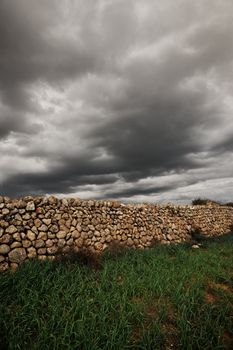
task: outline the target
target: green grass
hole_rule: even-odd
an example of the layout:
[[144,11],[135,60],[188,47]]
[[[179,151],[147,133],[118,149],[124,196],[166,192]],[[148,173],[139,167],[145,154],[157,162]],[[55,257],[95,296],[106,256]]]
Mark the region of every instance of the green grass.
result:
[[219,239],[213,242],[205,242],[202,248],[196,250],[187,245],[169,246],[160,246],[146,251],[127,250],[119,254],[105,253],[97,269],[92,264],[86,265],[74,261],[58,263],[33,261],[22,264],[15,273],[9,272],[0,274],[0,349],[52,349],[89,349],[93,350],[128,349],[233,349],[233,241],[231,236],[227,239]]

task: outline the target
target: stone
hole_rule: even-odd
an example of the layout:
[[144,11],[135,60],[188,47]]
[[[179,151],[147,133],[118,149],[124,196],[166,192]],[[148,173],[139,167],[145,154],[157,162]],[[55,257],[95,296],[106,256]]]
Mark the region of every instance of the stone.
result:
[[47,239],[45,243],[46,247],[50,247],[53,246],[54,242],[50,239],[48,239],[48,241]]
[[19,200],[16,205],[18,209],[22,209],[26,207],[27,205],[27,203],[25,201],[21,200]]
[[80,237],[80,232],[78,230],[74,230],[73,232],[72,230],[72,237],[75,238],[75,239]]
[[[49,226],[51,223],[51,219],[47,218],[48,219],[45,218],[41,220],[43,221],[43,223],[47,226]],[[43,229],[43,231],[44,231],[44,230]]]
[[10,225],[10,226],[6,228],[6,233],[12,234],[18,231],[17,230],[17,229],[14,225]]
[[97,242],[97,244],[96,242],[94,246],[96,250],[101,251],[103,250],[103,245],[99,242]]
[[42,224],[38,229],[39,231],[43,231],[44,232],[48,231],[48,227],[44,224]]
[[69,204],[67,199],[65,198],[64,197],[61,201],[63,206],[68,206]]
[[47,256],[45,255],[40,255],[39,254],[38,259],[43,261],[47,259]]
[[36,249],[34,247],[31,247],[27,248],[28,255],[27,253],[28,258],[35,258],[37,255]]
[[0,254],[4,255],[8,254],[9,250],[10,252],[10,247],[6,244],[1,244],[0,247]]
[[132,239],[129,237],[127,240],[127,245],[129,246],[133,246],[134,243]]
[[50,228],[50,232],[55,233],[57,233],[59,230],[57,225],[52,225]]
[[45,242],[44,241],[40,239],[41,240],[36,240],[35,242],[35,246],[36,248],[40,248],[45,246]]
[[55,260],[55,256],[51,255],[48,255],[47,257],[47,261],[48,260],[52,261]]
[[66,242],[65,239],[59,239],[57,245],[59,248],[63,248],[64,247]]
[[33,243],[29,240],[23,240],[22,243],[23,247],[26,248],[30,247],[32,244]]
[[196,244],[192,245],[193,250],[194,249],[196,249],[200,248],[199,245],[194,245]]
[[8,234],[3,235],[0,239],[0,244],[6,244],[12,242],[12,237]]
[[14,273],[17,269],[18,267],[18,264],[16,263],[12,263],[11,262],[10,267]]
[[26,234],[23,232],[21,232],[21,238],[22,240],[26,238]]
[[2,210],[2,215],[4,215],[4,216],[8,214],[9,214],[10,211],[8,210],[10,209],[4,208]]
[[35,205],[33,201],[29,201],[26,206],[26,211],[35,211]]
[[57,253],[58,249],[58,247],[54,246],[50,247],[47,248],[47,253],[50,255]]
[[53,196],[49,196],[48,198],[48,202],[53,205],[55,205],[57,202],[57,198]]
[[23,219],[26,220],[30,220],[31,217],[29,213],[25,213],[27,214],[23,215]]
[[71,239],[67,240],[66,244],[69,246],[73,245],[74,240],[72,239],[74,238],[69,238]]
[[81,248],[83,244],[83,240],[81,237],[75,240],[75,242],[76,246]]
[[144,244],[148,242],[146,241],[148,241],[146,236],[144,236],[141,238],[141,242]]
[[47,233],[45,232],[40,232],[37,238],[39,241],[41,239],[45,241],[47,238]]
[[12,250],[11,250],[9,254],[8,253],[9,260],[10,262],[15,263],[20,263],[26,259],[26,250],[23,248],[16,248]]
[[18,232],[14,234],[13,235],[13,239],[17,241],[21,241],[21,236],[19,232]]
[[121,238],[123,241],[127,240],[127,238],[126,234],[123,234],[121,237]]
[[59,229],[61,230],[59,231],[65,231],[67,234],[69,232],[69,228],[64,225],[60,225]]
[[26,232],[28,233],[26,234],[27,238],[31,241],[33,241],[37,238],[36,237],[35,233],[30,230]]
[[22,215],[16,214],[15,217],[16,220],[21,221],[23,220],[21,216]]
[[0,263],[4,261],[5,259],[6,258],[2,255],[0,255]]
[[59,231],[56,235],[57,238],[62,239],[66,237],[66,232],[64,231]]
[[0,263],[0,271],[4,272],[8,270],[9,269],[9,265],[8,262],[4,262]]
[[32,226],[31,229],[32,232],[36,234],[38,234],[38,230],[36,226]]
[[38,255],[42,255],[46,254],[46,248],[39,248],[37,251]]
[[54,233],[48,232],[47,236],[48,236],[49,239],[52,239],[56,237],[56,234]]
[[6,228],[10,225],[9,224],[8,222],[4,220],[0,220],[0,225],[2,229]]
[[80,232],[82,232],[82,228],[80,224],[77,224],[76,228],[78,232],[82,233]]
[[37,219],[34,220],[34,224],[36,228],[38,228],[42,225],[42,221],[41,220],[37,218]]
[[88,233],[83,231],[81,234],[81,238],[85,240],[86,239],[88,238]]
[[112,239],[111,235],[108,235],[105,240],[105,241],[109,243],[110,241],[111,243]]
[[22,243],[17,241],[16,241],[12,243],[10,247],[11,249],[21,247],[22,245]]

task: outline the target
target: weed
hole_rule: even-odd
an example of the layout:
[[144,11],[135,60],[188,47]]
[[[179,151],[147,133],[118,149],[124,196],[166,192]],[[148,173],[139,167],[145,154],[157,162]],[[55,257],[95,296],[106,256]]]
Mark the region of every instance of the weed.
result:
[[233,329],[233,296],[232,292],[233,240],[233,239],[212,240],[207,241],[205,250],[199,249],[194,252],[185,245],[169,246],[159,246],[151,249],[137,250],[119,247],[114,244],[101,258],[86,250],[76,251],[58,255],[54,261],[44,261],[34,260],[22,264],[13,274],[10,270],[0,276],[0,348],[6,350],[41,349],[45,350],[76,349],[84,350],[93,349],[97,350],[138,349],[232,349]]

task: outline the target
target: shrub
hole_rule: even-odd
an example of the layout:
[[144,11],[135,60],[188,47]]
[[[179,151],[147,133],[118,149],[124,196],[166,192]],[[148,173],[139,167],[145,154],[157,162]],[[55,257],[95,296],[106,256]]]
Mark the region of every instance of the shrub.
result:
[[192,205],[206,205],[208,201],[207,199],[197,198],[192,201]]
[[233,207],[233,202],[229,202],[225,204],[226,206]]
[[192,201],[192,205],[207,205],[209,204],[222,205],[221,203],[216,201],[204,198],[197,198]]

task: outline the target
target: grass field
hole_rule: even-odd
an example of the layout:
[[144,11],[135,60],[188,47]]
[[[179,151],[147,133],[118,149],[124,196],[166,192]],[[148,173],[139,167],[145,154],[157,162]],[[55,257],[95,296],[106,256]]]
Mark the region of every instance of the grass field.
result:
[[0,274],[0,349],[52,349],[89,349],[93,350],[114,349],[233,349],[233,240],[231,235],[226,238],[204,243],[200,249],[194,249],[189,246],[160,246],[144,251],[127,250],[122,252],[105,253],[101,261],[78,259],[66,262],[33,261],[22,264],[15,273],[9,272]]

